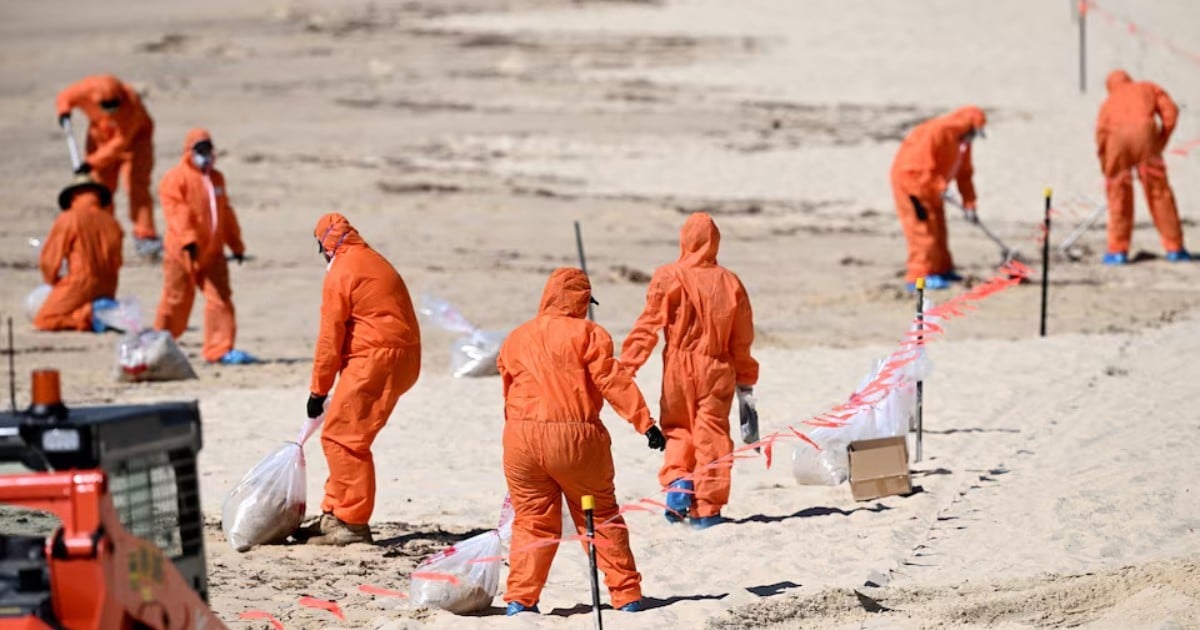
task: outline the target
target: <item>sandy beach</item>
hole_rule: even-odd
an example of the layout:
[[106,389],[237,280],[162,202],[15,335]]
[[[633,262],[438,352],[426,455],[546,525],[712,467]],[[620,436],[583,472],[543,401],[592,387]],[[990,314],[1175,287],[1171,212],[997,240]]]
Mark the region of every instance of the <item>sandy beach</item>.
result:
[[[1044,188],[1054,188],[1054,244],[1105,199],[1092,134],[1106,73],[1116,66],[1166,87],[1182,110],[1166,159],[1187,239],[1200,239],[1200,148],[1181,150],[1200,135],[1200,61],[1170,48],[1200,50],[1200,7],[1188,0],[1105,0],[1101,8],[1136,21],[1141,31],[1091,16],[1087,92],[1079,94],[1075,26],[1068,3],[1027,0],[981,4],[937,0],[879,3],[862,0],[459,0],[164,3],[146,0],[81,3],[51,0],[0,5],[0,172],[6,219],[0,229],[0,314],[15,318],[19,399],[28,400],[28,370],[61,369],[68,405],[199,399],[205,426],[200,464],[212,608],[233,628],[268,628],[239,614],[265,610],[291,628],[581,628],[592,624],[586,560],[576,547],[561,547],[537,615],[505,619],[499,596],[488,613],[471,617],[411,608],[403,598],[367,594],[361,585],[406,592],[410,571],[425,555],[495,526],[506,488],[500,464],[503,403],[499,378],[454,379],[448,367],[452,334],[424,324],[422,375],[374,444],[379,486],[373,526],[376,543],[332,551],[295,545],[234,552],[220,533],[221,502],[244,472],[300,429],[316,333],[324,262],[313,250],[312,225],[323,212],[341,211],[402,274],[413,294],[447,299],[483,330],[509,330],[532,316],[550,270],[577,263],[572,222],[581,224],[601,324],[621,343],[641,308],[650,272],[678,256],[678,229],[690,211],[711,212],[723,234],[720,262],[740,275],[753,301],[762,378],[756,390],[765,434],[796,424],[842,402],[906,332],[916,300],[903,290],[904,244],[886,175],[900,140],[915,123],[969,103],[988,111],[988,137],[974,148],[980,218],[1032,262],[1038,259]],[[855,503],[847,487],[797,486],[791,475],[791,442],[777,445],[770,468],[762,458],[737,462],[727,524],[700,532],[668,525],[657,513],[626,517],[647,600],[643,613],[606,613],[612,628],[1200,628],[1200,466],[1192,352],[1200,353],[1200,264],[1167,264],[1139,187],[1131,266],[1103,267],[1104,221],[1082,235],[1079,261],[1052,254],[1048,337],[1038,337],[1039,285],[1030,282],[985,299],[928,349],[935,369],[926,386],[924,461],[912,464],[914,494]],[[265,360],[247,368],[209,366],[200,357],[202,306],[181,341],[200,378],[186,382],[122,385],[112,379],[117,335],[36,333],[21,305],[40,277],[31,238],[44,238],[71,170],[53,99],[68,82],[109,71],[138,87],[156,124],[155,183],[180,158],[184,133],[195,125],[210,129],[252,260],[231,268],[240,347]],[[659,453],[608,409],[620,502],[658,494]],[[948,208],[951,250],[967,284],[930,297],[940,301],[994,276],[1001,255],[991,241]],[[127,236],[119,296],[136,298],[149,324],[161,292],[162,268],[134,257],[123,189],[116,210]],[[315,440],[307,446],[309,504],[315,504],[327,470]],[[662,363],[655,357],[637,378],[656,416]],[[297,603],[303,595],[339,603],[346,620]]]

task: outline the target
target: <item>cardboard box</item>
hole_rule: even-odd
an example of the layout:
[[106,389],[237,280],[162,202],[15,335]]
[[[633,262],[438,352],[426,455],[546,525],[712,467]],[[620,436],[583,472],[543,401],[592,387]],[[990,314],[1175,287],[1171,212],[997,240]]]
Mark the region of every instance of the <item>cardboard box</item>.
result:
[[906,495],[912,492],[906,440],[905,436],[892,437],[852,442],[848,447],[849,461],[849,479],[853,498],[859,502],[894,495]]

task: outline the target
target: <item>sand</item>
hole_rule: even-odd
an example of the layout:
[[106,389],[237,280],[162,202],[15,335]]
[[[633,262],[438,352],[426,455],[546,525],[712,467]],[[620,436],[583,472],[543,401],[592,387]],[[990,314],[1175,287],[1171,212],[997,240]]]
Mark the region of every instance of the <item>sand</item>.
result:
[[[762,381],[757,391],[764,435],[838,404],[906,330],[914,301],[899,288],[904,253],[885,172],[902,136],[915,122],[969,102],[986,108],[991,122],[975,153],[981,218],[1033,258],[1045,186],[1055,188],[1055,240],[1104,199],[1091,134],[1105,72],[1117,65],[1166,85],[1183,108],[1174,147],[1200,136],[1200,80],[1188,59],[1095,18],[1089,27],[1089,92],[1079,95],[1070,4],[1029,0],[999,3],[742,0],[607,1],[465,0],[163,3],[145,0],[84,4],[55,1],[0,6],[0,172],[6,219],[0,230],[0,312],[15,316],[20,399],[27,400],[29,369],[62,369],[67,404],[199,399],[205,423],[201,470],[213,609],[234,627],[266,627],[236,619],[243,610],[266,610],[291,627],[578,627],[590,623],[586,574],[577,548],[562,549],[541,601],[543,616],[518,621],[408,610],[403,599],[362,593],[362,584],[406,592],[412,566],[445,545],[495,527],[505,487],[500,468],[501,397],[499,380],[449,377],[452,334],[425,327],[423,375],[375,443],[379,490],[372,545],[336,551],[277,546],[236,554],[219,534],[220,503],[245,471],[295,433],[302,421],[324,264],[313,250],[311,227],[322,212],[340,210],[399,268],[414,296],[427,292],[451,301],[483,329],[508,329],[532,315],[549,270],[576,262],[571,221],[581,220],[602,323],[620,343],[640,309],[649,272],[677,256],[677,228],[690,210],[711,211],[723,232],[721,261],[741,275],[754,300]],[[637,512],[628,518],[649,609],[636,615],[609,613],[612,627],[1194,627],[1199,623],[1196,432],[1190,359],[1200,348],[1196,265],[1167,265],[1140,198],[1131,267],[1102,268],[1103,225],[1083,235],[1081,262],[1054,256],[1048,338],[1037,338],[1038,285],[1029,284],[990,298],[930,348],[935,371],[927,385],[925,461],[912,465],[916,494],[855,504],[847,487],[797,487],[790,477],[790,448],[779,447],[772,469],[753,459],[737,466],[728,524],[698,534]],[[178,159],[183,135],[193,125],[211,129],[252,260],[231,270],[241,347],[267,363],[245,368],[207,366],[199,357],[201,305],[181,341],[200,379],[188,382],[123,385],[111,381],[117,335],[34,334],[20,306],[39,278],[28,238],[44,238],[70,170],[62,136],[54,125],[53,96],[68,81],[107,70],[141,87],[156,124],[156,180]],[[1110,0],[1102,5],[1187,48],[1200,39],[1200,11],[1189,0]],[[659,455],[608,411],[620,501],[655,494]],[[989,240],[952,215],[950,245],[971,283],[990,276],[1000,255]],[[1200,189],[1198,152],[1166,157],[1187,234],[1194,238]],[[161,290],[160,267],[137,261],[129,245],[120,294],[136,296],[151,318]],[[327,472],[316,441],[307,445],[311,506]],[[347,621],[297,603],[305,595],[339,602]],[[638,378],[652,403],[660,381],[657,359]],[[122,190],[117,214],[128,230]]]

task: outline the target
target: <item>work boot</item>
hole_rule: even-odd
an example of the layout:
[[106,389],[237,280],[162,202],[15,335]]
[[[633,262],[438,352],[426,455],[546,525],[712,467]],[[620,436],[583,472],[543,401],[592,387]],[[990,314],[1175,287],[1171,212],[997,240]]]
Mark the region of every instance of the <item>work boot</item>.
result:
[[1179,249],[1181,250],[1170,251],[1166,253],[1166,260],[1170,262],[1188,262],[1192,260],[1192,257],[1186,249]]
[[369,524],[348,524],[331,515],[332,522],[324,525],[322,534],[307,540],[305,544],[318,545],[343,546],[359,543],[374,544]]
[[301,542],[305,542],[310,539],[327,533],[332,530],[332,526],[337,520],[335,516],[331,513],[323,513],[323,514],[309,521],[309,523],[300,527],[292,533],[292,537]]

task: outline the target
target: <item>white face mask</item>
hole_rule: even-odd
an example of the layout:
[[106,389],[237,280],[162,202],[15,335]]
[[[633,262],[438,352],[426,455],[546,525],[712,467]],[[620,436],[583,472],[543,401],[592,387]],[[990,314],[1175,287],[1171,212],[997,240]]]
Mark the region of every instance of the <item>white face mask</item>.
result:
[[211,156],[207,156],[197,153],[192,153],[192,163],[198,168],[202,170],[207,170],[212,166],[213,160]]

